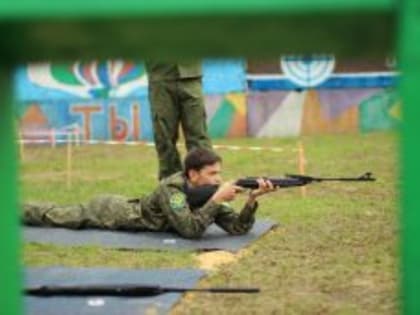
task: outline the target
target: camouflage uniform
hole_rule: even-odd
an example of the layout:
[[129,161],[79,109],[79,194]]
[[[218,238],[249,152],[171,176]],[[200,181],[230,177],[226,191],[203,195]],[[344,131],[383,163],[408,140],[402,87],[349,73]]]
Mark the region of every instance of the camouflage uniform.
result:
[[178,134],[180,123],[185,137],[186,145],[188,151],[196,147],[211,148],[211,142],[207,134],[206,115],[205,111],[201,80],[202,76],[201,64],[197,62],[181,63],[177,64],[148,62],[146,66],[148,72],[149,84],[149,97],[151,104],[151,109],[156,149],[159,160],[159,179],[163,178],[182,170],[182,166],[180,156],[176,146]]
[[247,233],[252,227],[255,220],[254,214],[259,204],[244,206],[240,213],[236,213],[232,208],[225,204],[219,204],[209,201],[203,207],[196,209],[190,209],[186,201],[184,190],[186,179],[180,172],[162,180],[154,192],[147,196],[138,199],[133,202],[123,196],[111,195],[100,196],[85,204],[69,206],[60,206],[50,203],[32,203],[24,205],[24,223],[30,225],[56,226],[76,229],[81,228],[98,228],[118,230],[145,231],[174,231],[186,238],[200,238],[210,224],[215,223],[230,234],[237,235]]

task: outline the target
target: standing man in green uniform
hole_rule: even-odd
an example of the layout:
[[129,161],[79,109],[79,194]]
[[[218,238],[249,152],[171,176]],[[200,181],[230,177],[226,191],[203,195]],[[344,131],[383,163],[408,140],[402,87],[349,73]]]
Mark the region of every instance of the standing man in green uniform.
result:
[[181,125],[185,139],[187,151],[189,151],[194,148],[211,148],[211,142],[207,132],[206,117],[202,87],[202,71],[201,62],[197,61],[174,63],[167,63],[150,61],[146,63],[149,82],[149,95],[154,133],[154,139],[159,161],[159,180],[182,170],[182,165],[179,153],[176,146],[178,136],[179,126]]
[[[229,182],[222,184],[221,180],[221,158],[212,151],[205,149],[194,149],[188,153],[185,159],[185,170],[174,174],[162,180],[154,191],[149,195],[136,199],[130,199],[122,196],[114,195],[99,196],[86,203],[64,206],[51,203],[30,203],[24,204],[23,222],[28,225],[65,227],[74,229],[89,228],[96,228],[118,230],[145,231],[172,231],[186,238],[200,238],[210,224],[215,223],[230,234],[235,235],[247,233],[253,226],[255,219],[255,213],[258,206],[257,197],[274,190],[270,181],[259,179],[259,188],[251,191],[241,211],[236,213],[227,203],[235,198],[240,188]],[[204,205],[195,209],[188,204],[186,194],[186,187],[197,187],[208,184],[221,186]]]

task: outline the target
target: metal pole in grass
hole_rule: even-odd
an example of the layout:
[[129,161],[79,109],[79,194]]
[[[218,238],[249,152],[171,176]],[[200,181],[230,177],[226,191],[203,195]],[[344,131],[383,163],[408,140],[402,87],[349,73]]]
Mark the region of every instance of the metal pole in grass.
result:
[[19,253],[18,206],[17,182],[16,178],[17,170],[17,159],[15,138],[15,128],[13,127],[12,100],[11,94],[12,88],[11,84],[12,80],[11,69],[6,70],[0,67],[0,132],[2,139],[0,142],[0,172],[1,176],[0,185],[0,209],[1,213],[0,226],[0,251],[2,264],[0,270],[0,282],[1,286],[0,303],[0,314],[21,314],[20,281],[21,265],[20,267]]
[[401,199],[402,203],[401,222],[401,281],[402,315],[416,315],[420,314],[420,238],[420,222],[419,199],[418,193],[419,189],[418,179],[420,174],[420,153],[418,135],[419,129],[418,125],[420,117],[420,94],[418,90],[420,75],[420,2],[416,0],[406,0],[400,2],[399,57],[401,64],[402,77],[400,83],[400,91],[404,100],[402,132],[402,186]]

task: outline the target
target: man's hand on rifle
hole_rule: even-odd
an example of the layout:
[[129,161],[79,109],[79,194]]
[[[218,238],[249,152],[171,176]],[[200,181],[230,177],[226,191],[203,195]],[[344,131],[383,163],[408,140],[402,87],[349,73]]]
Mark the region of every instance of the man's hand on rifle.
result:
[[260,196],[277,190],[277,188],[273,186],[272,182],[269,180],[262,178],[258,178],[257,180],[259,187],[258,189],[251,190],[249,194],[249,197],[248,202],[251,203],[255,202],[256,198]]
[[228,181],[221,185],[218,189],[213,195],[211,199],[212,200],[217,203],[220,203],[232,201],[235,199],[237,193],[243,192],[245,190],[241,187],[236,185],[234,181]]
[[[214,202],[219,203],[233,201],[238,193],[244,192],[245,188],[235,185],[235,181],[228,181],[221,185],[211,198]],[[267,193],[277,190],[274,186],[268,179],[258,178],[257,180],[259,187],[250,191],[249,196],[248,203],[254,203],[257,198],[258,197]]]

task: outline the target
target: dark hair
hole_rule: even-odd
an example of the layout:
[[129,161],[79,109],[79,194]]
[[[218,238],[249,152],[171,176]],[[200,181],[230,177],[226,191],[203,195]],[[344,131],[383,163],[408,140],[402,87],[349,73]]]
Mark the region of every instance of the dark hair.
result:
[[195,148],[189,152],[186,156],[184,160],[184,173],[187,178],[189,170],[194,170],[199,171],[206,166],[214,164],[218,162],[222,162],[222,158],[213,151],[209,149],[201,148]]

